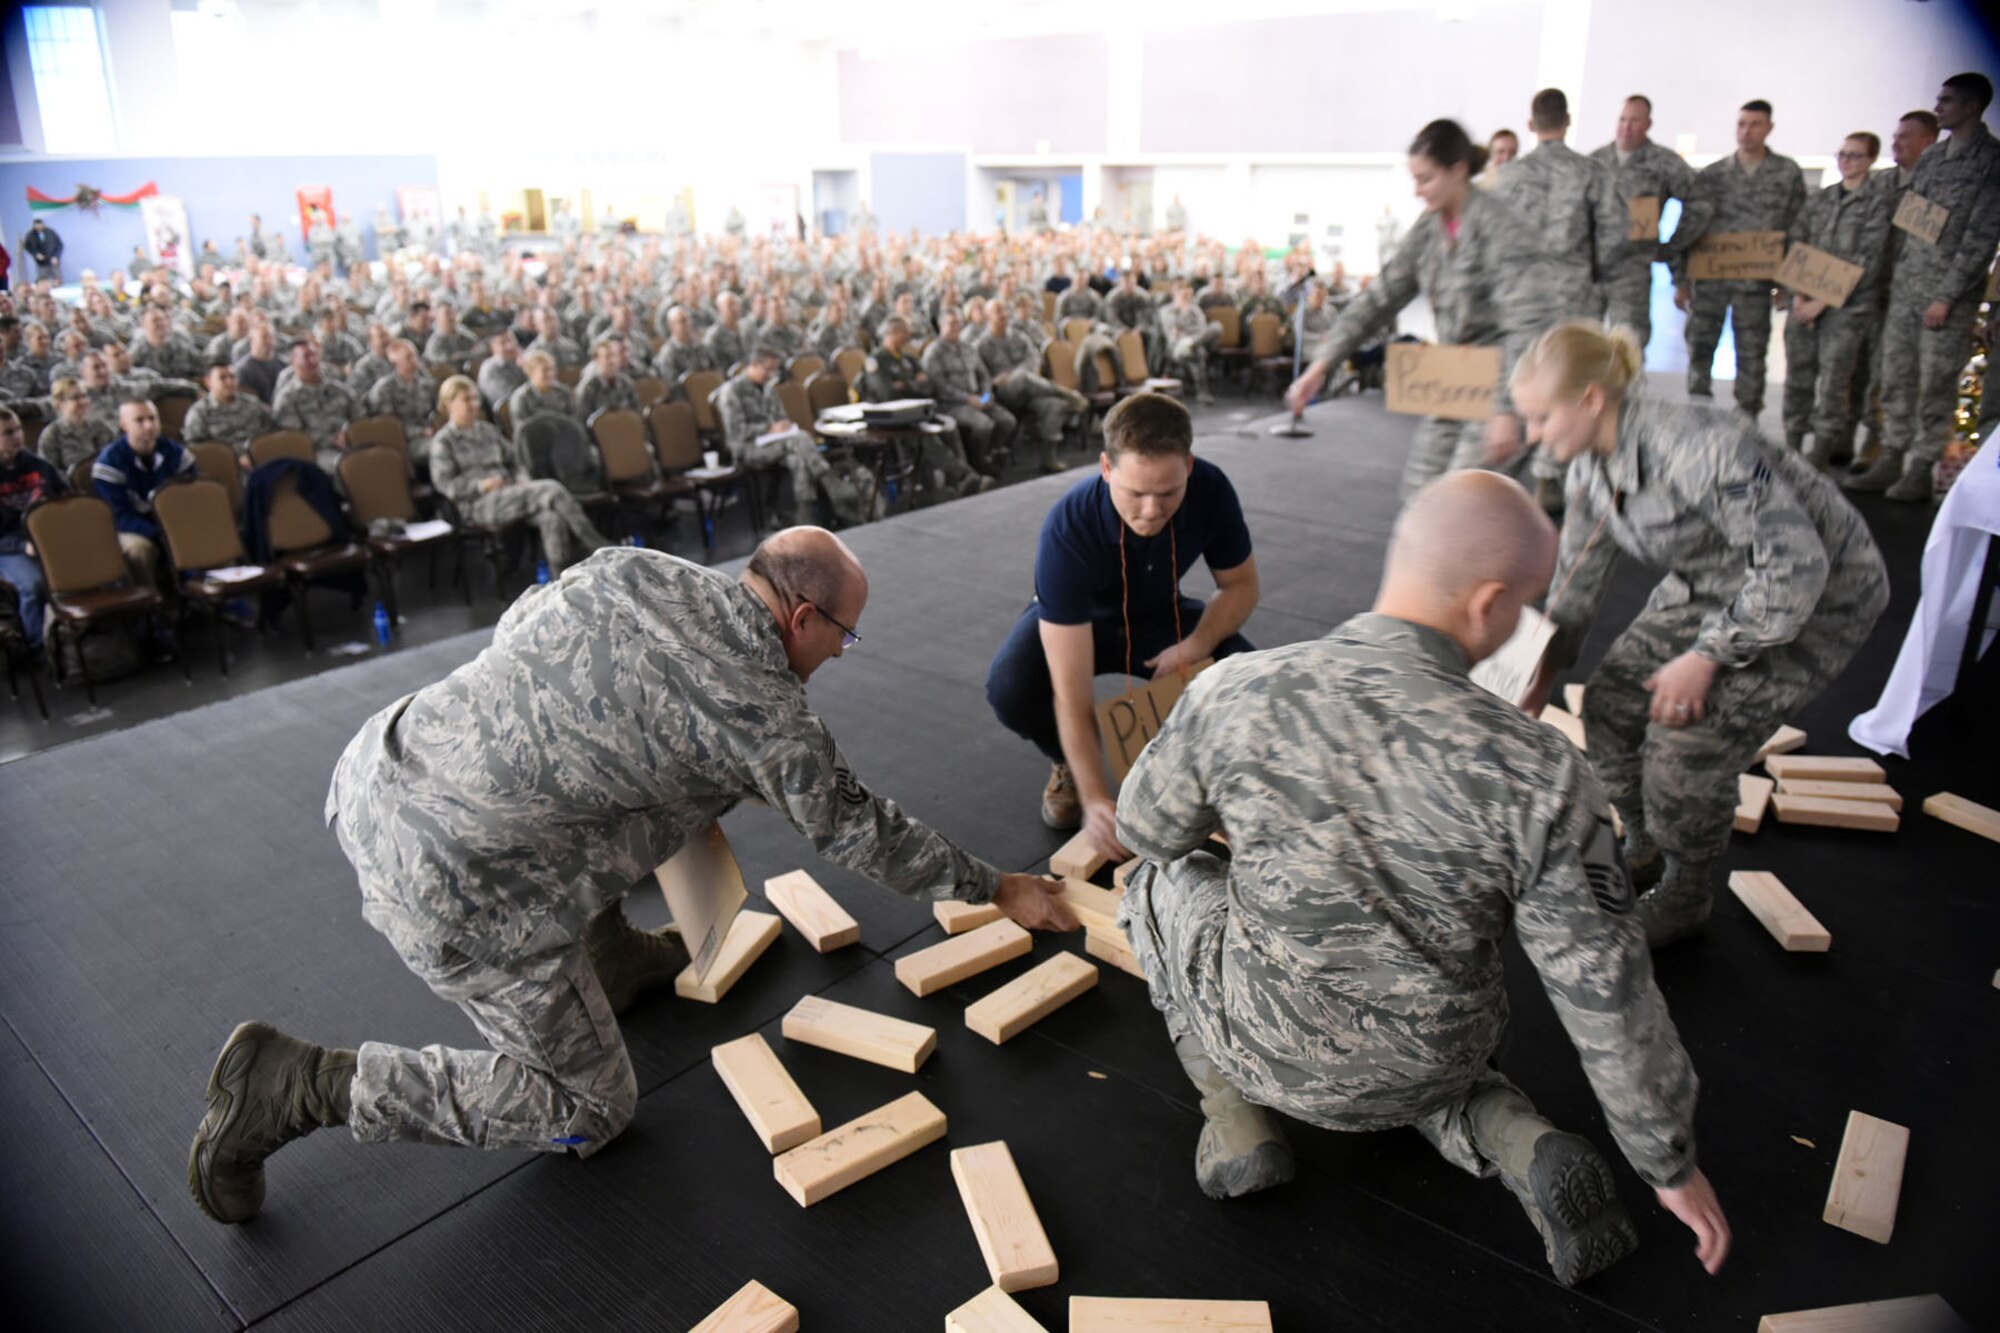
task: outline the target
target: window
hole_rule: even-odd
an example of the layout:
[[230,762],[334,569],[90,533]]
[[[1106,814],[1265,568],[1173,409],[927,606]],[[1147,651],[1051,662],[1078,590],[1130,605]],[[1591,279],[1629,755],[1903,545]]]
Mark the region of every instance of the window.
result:
[[228,123],[242,100],[241,76],[253,64],[247,26],[235,0],[172,0],[171,24],[180,77],[177,110],[181,118],[181,134],[199,143],[204,133],[212,136],[214,125]]
[[30,5],[22,10],[46,151],[50,153],[111,150],[118,146],[99,17],[96,8],[78,5]]

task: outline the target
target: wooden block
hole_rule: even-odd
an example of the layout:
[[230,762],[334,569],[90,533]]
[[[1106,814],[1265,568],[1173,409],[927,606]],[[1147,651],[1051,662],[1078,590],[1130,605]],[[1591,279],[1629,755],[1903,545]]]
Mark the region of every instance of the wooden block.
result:
[[1046,1329],[999,1287],[989,1287],[971,1300],[948,1314],[945,1323],[946,1333],[1047,1333]]
[[802,997],[780,1022],[785,1038],[908,1073],[915,1073],[936,1047],[936,1029],[814,996]]
[[1071,1296],[1069,1308],[1071,1333],[1271,1333],[1272,1323],[1267,1301],[1201,1301]]
[[1785,795],[1855,801],[1864,801],[1884,805],[1895,811],[1902,810],[1903,800],[1899,793],[1886,784],[1831,781],[1790,778],[1779,784],[1779,791]]
[[1583,711],[1583,702],[1585,695],[1585,685],[1578,683],[1565,684],[1563,693],[1564,705],[1566,710],[1580,719]]
[[1882,1244],[1889,1243],[1893,1230],[1910,1133],[1906,1127],[1855,1111],[1850,1111],[1823,1214],[1823,1221]]
[[1128,876],[1141,862],[1143,858],[1135,857],[1115,867],[1112,879],[1114,889],[1121,893],[1125,890]]
[[1825,952],[1830,948],[1830,935],[1773,873],[1750,871],[1731,872],[1728,882],[1730,889],[1786,951]]
[[796,1333],[800,1326],[797,1309],[758,1282],[751,1280],[691,1330],[691,1333]]
[[1078,918],[1087,928],[1095,924],[1115,930],[1117,915],[1122,898],[1122,891],[1104,889],[1079,879],[1065,879],[1054,893]]
[[1550,705],[1543,710],[1540,720],[1561,732],[1580,751],[1586,748],[1585,730],[1581,719],[1562,708]]
[[920,1093],[912,1092],[774,1158],[774,1177],[801,1206],[810,1206],[944,1137],[947,1126],[945,1114]]
[[1772,779],[1752,774],[1740,774],[1739,779],[1739,804],[1736,810],[1734,822],[1735,831],[1752,835],[1758,831],[1765,816],[1776,784]]
[[1842,828],[1893,833],[1899,828],[1900,816],[1881,803],[1790,795],[1781,789],[1772,798],[1772,805],[1780,823]]
[[954,901],[938,901],[933,906],[934,918],[948,936],[958,935],[1002,919],[1005,914],[999,907],[992,904],[977,904]]
[[856,943],[860,936],[859,924],[807,873],[801,870],[765,880],[765,898],[818,952],[823,953]]
[[1011,920],[1000,920],[897,959],[895,966],[896,978],[915,995],[925,996],[1031,951],[1033,942],[1027,930]]
[[1764,760],[1765,770],[1782,784],[1789,779],[1869,783],[1883,783],[1887,775],[1880,764],[1871,759],[1808,755],[1772,754]]
[[1939,1295],[1926,1295],[1767,1315],[1760,1319],[1756,1333],[1954,1333],[1971,1329]]
[[1757,752],[1753,759],[1753,764],[1762,762],[1770,756],[1786,754],[1802,748],[1808,741],[1807,733],[1797,728],[1789,726],[1780,726]]
[[994,1286],[1009,1293],[1054,1284],[1059,1278],[1059,1265],[1011,1153],[1003,1140],[954,1150],[950,1156],[951,1169]]
[[738,913],[705,980],[696,980],[692,964],[676,977],[675,988],[677,996],[709,1003],[719,1002],[755,961],[777,940],[782,928],[781,919],[774,914],[745,910]]
[[1085,832],[1080,832],[1049,858],[1050,872],[1060,877],[1089,880],[1109,859],[1098,851],[1095,844]]
[[1087,933],[1085,941],[1085,952],[1091,956],[1112,964],[1140,979],[1145,981],[1145,974],[1129,949],[1093,933]]
[[781,1152],[818,1135],[822,1129],[820,1117],[760,1034],[753,1034],[712,1048],[713,1066],[768,1151]]
[[1923,806],[1924,813],[1993,841],[2000,842],[2000,812],[1951,793],[1940,792],[1926,799]]
[[968,1006],[964,1014],[968,1029],[999,1045],[1098,984],[1099,970],[1073,953],[1060,952]]

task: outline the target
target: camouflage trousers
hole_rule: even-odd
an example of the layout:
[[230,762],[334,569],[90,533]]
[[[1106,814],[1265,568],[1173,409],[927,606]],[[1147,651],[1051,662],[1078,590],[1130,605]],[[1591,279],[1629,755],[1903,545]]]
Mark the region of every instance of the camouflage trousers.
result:
[[1193,381],[1199,394],[1209,393],[1208,370],[1209,353],[1219,346],[1223,331],[1220,324],[1210,322],[1202,335],[1184,335],[1175,339],[1170,349],[1168,359],[1169,365],[1182,368]]
[[1602,286],[1605,323],[1612,328],[1624,327],[1632,332],[1643,354],[1651,334],[1652,265],[1648,263],[1619,269]]
[[941,474],[946,485],[953,488],[960,487],[976,474],[967,457],[963,443],[955,424],[948,419],[944,422],[946,429],[938,434],[924,434],[918,447],[919,465],[927,477],[933,474]]
[[1877,558],[1871,570],[1830,580],[1811,621],[1794,641],[1765,651],[1746,667],[1717,671],[1701,720],[1676,728],[1649,721],[1651,693],[1643,684],[1661,666],[1690,649],[1712,605],[1690,601],[1664,608],[1649,604],[1616,640],[1587,681],[1583,716],[1590,760],[1635,845],[1650,840],[1667,852],[1694,863],[1711,861],[1727,849],[1739,796],[1737,779],[1772,732],[1835,678],[1862,644],[1888,601],[1886,574]]
[[974,467],[986,473],[997,473],[996,453],[1010,447],[1018,428],[1017,419],[1005,405],[997,401],[975,408],[963,402],[944,408],[944,412],[955,424],[965,442],[968,456]]
[[1783,422],[1787,443],[1800,448],[1809,431],[1821,455],[1850,452],[1859,403],[1855,385],[1867,379],[1866,358],[1873,321],[1872,312],[1827,308],[1810,326],[1788,319],[1784,335],[1788,375],[1783,396]]
[[1958,380],[1972,352],[1972,327],[1979,303],[1977,295],[1952,304],[1942,329],[1925,329],[1922,314],[1927,303],[1920,297],[1913,301],[1892,297],[1882,331],[1880,384],[1882,396],[1883,448],[1901,453],[1911,465],[1927,468],[1936,461],[1951,438]]
[[1072,410],[1059,389],[1044,377],[1016,370],[994,388],[994,397],[1011,412],[1027,434],[1026,425],[1032,421],[1033,432],[1041,447],[1044,458],[1052,459],[1065,434],[1065,425]]
[[1447,472],[1476,468],[1488,468],[1519,479],[1527,475],[1541,457],[1542,450],[1525,448],[1508,462],[1491,467],[1485,462],[1484,421],[1466,421],[1430,416],[1419,423],[1401,481],[1401,497],[1406,500],[1424,485]]
[[467,510],[466,517],[477,523],[501,527],[525,521],[536,527],[544,557],[554,573],[610,544],[593,525],[569,490],[557,481],[544,479],[514,482],[477,498]]
[[1712,396],[1712,367],[1726,315],[1734,331],[1737,368],[1734,397],[1737,403],[1753,416],[1763,409],[1767,358],[1772,324],[1771,286],[1767,281],[1709,281],[1695,282],[1685,331],[1689,356],[1687,388],[1690,395]]
[[[1492,1051],[1465,1052],[1463,1086],[1440,1091],[1431,1079],[1401,1108],[1378,1092],[1367,1099],[1367,1112],[1356,1115],[1292,1093],[1281,1078],[1270,1077],[1263,1062],[1253,1064],[1243,1059],[1231,1034],[1238,1021],[1232,1002],[1261,1025],[1286,1008],[1283,992],[1257,994],[1254,979],[1224,975],[1222,962],[1229,925],[1228,864],[1206,851],[1196,851],[1170,864],[1143,862],[1129,877],[1118,921],[1147,980],[1150,996],[1175,1041],[1192,1036],[1208,1055],[1212,1065],[1249,1101],[1329,1130],[1362,1132],[1405,1126],[1415,1129],[1452,1164],[1480,1177],[1495,1171],[1474,1145],[1472,1105],[1485,1092],[1517,1089],[1491,1064]],[[1313,1071],[1311,1082],[1394,1087],[1404,1071],[1367,1067]],[[1351,1034],[1317,1032],[1296,1030],[1301,1060],[1351,1044]]]
[[792,502],[789,509],[781,508],[777,516],[781,527],[798,523],[801,509],[810,509],[818,493],[819,480],[829,472],[829,465],[810,438],[801,433],[762,443],[753,441],[734,450],[736,462],[754,467],[781,466],[792,481]]
[[385,927],[384,933],[408,967],[440,997],[459,1005],[492,1049],[463,1051],[434,1044],[417,1051],[368,1041],[359,1047],[349,1126],[359,1142],[405,1141],[493,1149],[521,1149],[591,1155],[621,1132],[635,1115],[638,1095],[635,1075],[620,1029],[584,947],[579,944],[504,966],[469,956],[449,944]]

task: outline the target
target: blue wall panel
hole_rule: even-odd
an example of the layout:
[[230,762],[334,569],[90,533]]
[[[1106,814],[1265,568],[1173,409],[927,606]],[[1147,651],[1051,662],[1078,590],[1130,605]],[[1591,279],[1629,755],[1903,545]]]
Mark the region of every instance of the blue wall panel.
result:
[[967,156],[959,153],[875,153],[871,159],[871,197],[868,201],[882,228],[900,232],[915,227],[925,234],[941,234],[966,228]]
[[[58,199],[73,195],[79,182],[113,194],[126,194],[150,180],[164,193],[185,201],[196,247],[209,238],[225,256],[233,252],[234,238],[247,232],[250,213],[261,213],[267,230],[283,227],[293,258],[303,260],[295,191],[302,186],[329,186],[337,212],[351,213],[362,226],[368,255],[375,256],[373,225],[376,207],[384,204],[396,218],[396,188],[402,186],[436,186],[439,178],[435,156],[34,159],[0,162],[0,217],[17,276],[33,271],[19,250],[19,239],[33,220],[25,191],[31,186]],[[94,216],[70,207],[42,214],[65,240],[64,277],[71,282],[86,267],[103,274],[126,265],[144,237],[138,211],[105,206]]]

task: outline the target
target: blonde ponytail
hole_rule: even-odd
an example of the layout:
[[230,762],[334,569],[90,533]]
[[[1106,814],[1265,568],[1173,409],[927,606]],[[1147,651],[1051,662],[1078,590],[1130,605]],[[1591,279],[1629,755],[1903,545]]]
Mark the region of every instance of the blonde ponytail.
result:
[[1643,369],[1642,351],[1632,331],[1621,327],[1607,332],[1592,322],[1572,321],[1554,327],[1536,339],[1517,364],[1513,378],[1517,384],[1531,377],[1546,376],[1557,396],[1573,400],[1594,384],[1613,400],[1622,400]]

